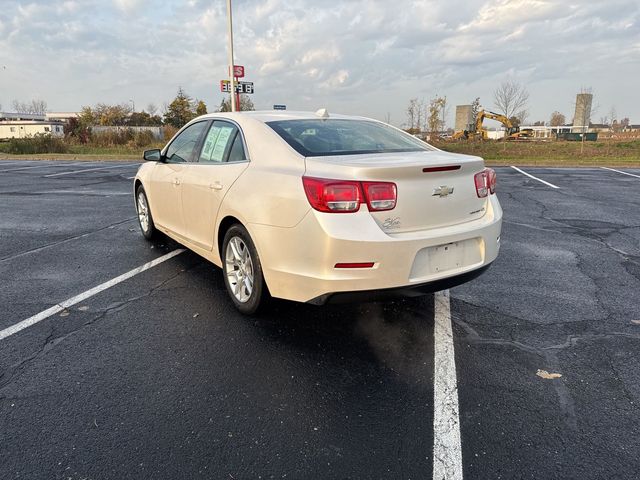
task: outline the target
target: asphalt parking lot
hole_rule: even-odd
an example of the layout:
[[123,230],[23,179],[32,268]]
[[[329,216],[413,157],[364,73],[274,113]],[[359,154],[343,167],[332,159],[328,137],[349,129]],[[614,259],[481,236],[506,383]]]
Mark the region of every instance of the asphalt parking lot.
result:
[[[227,298],[220,270],[168,240],[149,245],[140,234],[135,217],[131,182],[138,165],[134,163],[0,161],[0,479],[352,478],[418,479],[439,476],[443,464],[448,478],[489,479],[639,478],[640,462],[640,170],[498,168],[499,197],[505,212],[500,257],[481,278],[443,294],[396,302],[319,307],[277,301],[256,319],[239,316]],[[452,324],[455,365],[435,362],[433,357],[447,352],[447,332],[433,326]],[[443,388],[459,400],[444,412],[433,401]]]

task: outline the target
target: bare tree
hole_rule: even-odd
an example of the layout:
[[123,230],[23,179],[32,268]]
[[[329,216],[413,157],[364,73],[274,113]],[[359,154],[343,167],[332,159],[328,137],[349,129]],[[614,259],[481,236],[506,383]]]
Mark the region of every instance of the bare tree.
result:
[[630,125],[630,121],[628,117],[624,117],[620,122],[620,127],[621,131],[624,131]]
[[391,116],[390,112],[386,112],[385,116],[384,117],[384,123],[389,124],[391,123]]
[[613,122],[618,120],[617,115],[617,111],[615,106],[612,106],[609,112],[609,117],[612,124],[613,124]]
[[12,108],[16,113],[27,114],[30,112],[28,110],[29,108],[28,104],[21,102],[17,100],[13,100],[12,103]]
[[[248,94],[240,94],[240,101],[238,107],[237,105],[239,111],[251,111],[255,110],[255,106]],[[231,103],[230,96],[222,99],[218,112],[231,112]]]
[[478,116],[479,113],[483,108],[480,102],[480,98],[478,97],[471,103],[472,111],[472,116],[473,120],[472,127],[472,132],[475,132],[476,128],[476,123]]
[[517,117],[522,122],[527,118],[528,114],[526,107],[529,99],[529,93],[523,85],[514,80],[507,80],[500,85],[494,92],[494,105],[500,112],[508,118]]
[[515,115],[515,117],[518,121],[518,125],[524,125],[527,123],[529,116],[529,110],[527,109],[523,109]]
[[21,102],[17,100],[13,100],[12,107],[16,113],[26,114],[30,114],[43,115],[47,112],[47,103],[43,100],[35,99],[28,102]]
[[446,116],[447,118],[450,112],[450,107],[446,97],[445,95],[442,99],[441,117],[441,130],[444,131],[446,130]]
[[149,103],[146,108],[146,112],[150,114],[148,115],[154,116],[158,110],[158,107],[153,103]]
[[409,99],[409,103],[406,111],[408,123],[407,124],[409,130],[414,131],[416,128],[416,122],[418,119],[419,112],[418,114],[419,107],[417,98]]
[[444,127],[443,122],[443,113],[446,107],[446,99],[443,97],[439,97],[437,96],[430,100],[429,106],[428,127],[432,135],[436,135]]
[[418,101],[417,107],[417,111],[416,128],[420,134],[423,130],[426,125],[427,115],[427,108],[424,98]]
[[30,105],[30,109],[33,114],[42,115],[46,114],[48,106],[46,101],[39,99],[34,99],[36,100],[32,100]]

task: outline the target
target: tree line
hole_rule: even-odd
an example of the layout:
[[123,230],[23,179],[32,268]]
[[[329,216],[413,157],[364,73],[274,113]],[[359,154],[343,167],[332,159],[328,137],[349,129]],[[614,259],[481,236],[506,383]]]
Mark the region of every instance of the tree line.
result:
[[[64,132],[67,136],[76,138],[82,143],[86,143],[91,135],[91,128],[96,125],[105,126],[168,126],[178,129],[193,119],[208,112],[206,103],[202,100],[192,98],[180,86],[175,97],[169,104],[164,105],[162,115],[157,114],[158,109],[154,104],[150,104],[140,112],[133,111],[128,104],[110,105],[99,103],[92,107],[88,106],[83,107],[77,118],[71,118]],[[242,95],[240,105],[242,110],[254,110],[254,106],[247,95]],[[219,111],[230,111],[229,99],[222,99]]]
[[[175,128],[180,128],[194,118],[208,113],[207,104],[202,100],[193,98],[180,86],[175,97],[170,103],[164,105],[161,112],[154,103],[148,104],[143,110],[135,111],[129,103],[114,104],[98,103],[92,106],[83,106],[77,118],[73,120],[73,129],[85,129],[95,126],[158,126],[169,125]],[[47,114],[47,103],[43,100],[33,100],[26,102],[15,100],[12,103],[12,109],[17,113],[43,115]],[[254,104],[247,95],[241,95],[239,108],[243,111],[254,110]],[[231,110],[229,98],[223,98],[217,111],[225,112]]]

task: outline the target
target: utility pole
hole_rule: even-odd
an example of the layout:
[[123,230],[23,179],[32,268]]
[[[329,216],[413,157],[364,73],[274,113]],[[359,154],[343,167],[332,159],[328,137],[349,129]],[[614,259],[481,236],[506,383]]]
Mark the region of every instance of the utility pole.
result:
[[235,92],[234,64],[233,43],[232,18],[232,11],[231,0],[227,0],[228,25],[229,47],[229,71],[230,87],[231,107],[231,111],[233,112],[237,111],[236,97]]

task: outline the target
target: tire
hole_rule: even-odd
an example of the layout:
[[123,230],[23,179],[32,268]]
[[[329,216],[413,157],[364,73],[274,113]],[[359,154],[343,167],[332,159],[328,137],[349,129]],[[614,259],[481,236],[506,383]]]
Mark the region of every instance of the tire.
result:
[[252,315],[264,306],[269,297],[268,289],[264,280],[261,264],[257,251],[253,242],[247,231],[242,225],[237,224],[230,227],[224,237],[223,246],[221,254],[223,268],[224,282],[228,293],[236,308],[245,315]]
[[136,191],[136,209],[138,216],[138,221],[142,234],[147,240],[151,240],[157,237],[157,231],[155,227],[152,215],[149,207],[149,203],[144,189],[141,184]]

